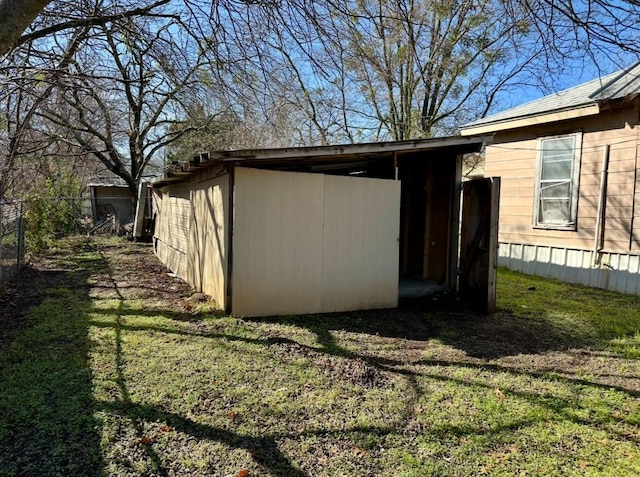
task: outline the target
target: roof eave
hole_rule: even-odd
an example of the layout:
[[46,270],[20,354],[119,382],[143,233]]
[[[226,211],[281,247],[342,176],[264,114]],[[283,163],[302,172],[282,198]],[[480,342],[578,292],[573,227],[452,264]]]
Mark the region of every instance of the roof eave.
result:
[[487,138],[453,136],[444,138],[420,139],[405,141],[395,141],[327,146],[295,147],[291,148],[215,151],[209,153],[209,159],[225,162],[231,161],[280,159],[299,158],[318,158],[331,156],[372,154],[390,152],[396,152],[400,153],[469,145],[475,143],[482,144]]
[[238,165],[253,166],[267,165],[276,162],[285,163],[302,160],[320,163],[330,160],[337,161],[343,160],[349,161],[356,157],[368,157],[396,153],[400,155],[409,154],[416,152],[443,149],[454,149],[462,153],[479,151],[483,145],[491,140],[491,136],[456,136],[443,138],[421,139],[399,142],[395,141],[372,143],[273,149],[234,150],[228,151],[215,151],[197,156],[192,161],[173,165],[165,172],[165,176],[153,182],[153,187],[161,187],[169,184],[182,182],[194,175],[215,165],[232,164]]
[[569,109],[549,111],[535,115],[523,116],[475,125],[471,125],[461,128],[461,136],[474,136],[478,135],[491,134],[496,132],[539,125],[584,117],[593,116],[599,114],[601,110],[600,103],[596,102]]

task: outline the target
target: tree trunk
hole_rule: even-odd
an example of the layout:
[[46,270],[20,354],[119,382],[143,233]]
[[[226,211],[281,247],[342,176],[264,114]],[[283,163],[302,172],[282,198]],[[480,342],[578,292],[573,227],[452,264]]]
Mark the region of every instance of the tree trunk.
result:
[[25,0],[21,1],[9,0],[0,0],[0,55],[6,53],[16,42],[24,30],[28,27],[50,0]]

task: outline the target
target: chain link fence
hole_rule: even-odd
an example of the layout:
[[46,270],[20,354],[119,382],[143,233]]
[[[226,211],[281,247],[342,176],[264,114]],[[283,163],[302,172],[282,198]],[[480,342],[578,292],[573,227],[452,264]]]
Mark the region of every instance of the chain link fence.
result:
[[[130,235],[133,231],[134,222],[136,213],[133,199],[129,197],[115,196],[117,197],[78,197],[49,199],[47,204],[43,207],[31,202],[27,202],[27,222],[28,226],[27,241],[35,240],[38,233],[51,234],[56,238],[74,234],[121,236]],[[145,219],[149,218],[150,212],[145,204]]]
[[0,291],[4,284],[18,273],[24,261],[25,252],[24,227],[24,202],[16,200],[2,200],[0,203]]
[[[132,197],[115,197],[81,197],[61,198],[39,197],[27,201],[11,200],[0,201],[0,289],[19,272],[27,254],[38,253],[50,246],[58,239],[74,234],[112,236],[132,236],[136,211]],[[151,202],[146,200],[141,234],[143,239],[151,236],[153,224],[151,216]]]
[[85,198],[79,199],[74,209],[76,215],[74,218],[81,227],[80,232],[90,235],[99,235],[122,236],[132,233],[135,216],[134,202],[131,198],[125,197],[101,197],[97,198]]

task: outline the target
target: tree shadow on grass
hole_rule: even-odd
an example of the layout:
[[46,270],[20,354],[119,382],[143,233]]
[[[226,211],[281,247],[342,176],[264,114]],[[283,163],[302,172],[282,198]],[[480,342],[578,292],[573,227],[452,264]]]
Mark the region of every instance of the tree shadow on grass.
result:
[[18,278],[16,288],[27,292],[12,297],[13,310],[3,315],[3,339],[0,345],[0,417],[0,476],[47,475],[99,475],[103,468],[97,420],[93,417],[92,374],[88,361],[89,343],[88,334],[90,301],[87,281],[93,270],[105,266],[101,259],[94,259],[68,270],[42,271],[28,266]]
[[[377,330],[386,328],[375,326],[375,321],[370,321],[362,326],[334,326],[339,324],[339,316],[318,315],[303,323],[292,317],[267,318],[282,323],[289,323],[293,320],[316,334],[319,347],[309,347],[285,338],[272,337],[264,342],[270,346],[286,345],[290,350],[302,347],[313,351],[341,357],[348,361],[364,361],[378,371],[404,378],[407,385],[405,400],[406,413],[409,417],[423,394],[419,380],[424,379],[440,381],[444,384],[456,383],[460,388],[485,388],[489,397],[494,393],[497,404],[507,399],[517,399],[544,410],[550,417],[540,418],[528,418],[492,427],[491,433],[507,432],[526,426],[557,420],[597,429],[604,429],[618,440],[640,443],[637,433],[638,415],[625,415],[614,408],[601,412],[590,412],[588,400],[581,402],[576,398],[534,389],[526,391],[516,387],[499,390],[491,380],[469,378],[455,374],[461,370],[467,370],[480,376],[490,373],[494,375],[504,375],[515,378],[524,377],[533,379],[548,380],[578,389],[596,389],[602,395],[614,391],[634,400],[640,398],[640,390],[631,385],[600,382],[594,378],[586,378],[564,373],[562,369],[533,369],[493,363],[483,360],[429,359],[421,358],[408,363],[400,359],[395,359],[375,354],[361,353],[345,347],[335,336],[335,330],[345,330],[365,332],[373,325]],[[459,435],[487,435],[487,428],[474,425],[446,425],[441,428],[441,432]],[[316,365],[321,366],[323,361],[315,358]],[[409,326],[415,331],[415,322]],[[364,319],[369,314],[363,313]],[[334,369],[339,368],[332,363]]]
[[[230,447],[246,449],[257,463],[275,475],[284,475],[294,477],[303,477],[307,475],[297,469],[280,450],[275,438],[267,436],[259,437],[238,434],[228,430],[200,424],[179,415],[158,409],[154,406],[133,402],[127,383],[123,353],[123,332],[134,331],[156,331],[193,336],[218,337],[228,337],[218,334],[185,332],[178,330],[152,326],[146,327],[134,327],[123,324],[123,317],[132,313],[138,315],[136,311],[127,309],[125,305],[126,300],[112,271],[109,267],[107,271],[113,288],[119,300],[119,308],[106,310],[107,314],[117,316],[114,323],[93,323],[94,326],[113,328],[115,333],[114,363],[120,398],[114,402],[101,402],[103,411],[111,412],[125,416],[133,422],[134,430],[140,442],[145,442],[143,422],[162,422],[178,431],[198,439],[214,440],[225,444]],[[168,476],[169,472],[162,458],[149,443],[144,445],[144,451],[153,466],[155,475]],[[179,321],[192,321],[195,317],[185,320],[183,313],[174,313],[170,311],[161,312],[155,311],[141,311],[144,316],[161,316]]]
[[545,313],[516,313],[504,308],[492,315],[480,314],[452,295],[446,293],[426,297],[402,299],[396,309],[370,310],[300,316],[283,316],[252,318],[248,319],[257,322],[269,322],[290,324],[309,329],[318,336],[319,343],[330,348],[332,343],[331,332],[336,330],[392,338],[398,338],[423,342],[435,340],[465,353],[471,359],[495,359],[511,356],[559,351],[596,346],[608,337],[598,334],[597,330],[575,330],[570,324],[557,319],[552,315],[570,311],[550,309]]
[[[135,422],[151,422],[162,423],[180,432],[199,440],[208,440],[220,442],[232,448],[246,449],[257,463],[274,475],[279,475],[295,477],[302,477],[308,475],[295,467],[285,455],[280,451],[275,437],[269,436],[258,437],[238,434],[228,430],[198,423],[180,415],[159,409],[152,406],[125,400],[118,402],[101,402],[102,410],[124,416]],[[161,475],[169,475],[160,458],[153,450],[151,445],[146,445],[146,452],[153,455],[152,460],[155,467],[155,472]]]

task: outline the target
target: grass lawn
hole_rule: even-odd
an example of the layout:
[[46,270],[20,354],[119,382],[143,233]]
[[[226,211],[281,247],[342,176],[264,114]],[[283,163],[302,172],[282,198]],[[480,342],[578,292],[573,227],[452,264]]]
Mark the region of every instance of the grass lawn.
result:
[[245,320],[222,315],[210,303],[199,301],[183,283],[167,274],[152,255],[150,245],[79,238],[64,242],[34,262],[0,300],[0,476],[182,475],[365,476],[577,475],[640,476],[640,298],[601,291],[499,271],[498,313],[490,317],[474,314],[447,295],[404,303],[396,310]]

